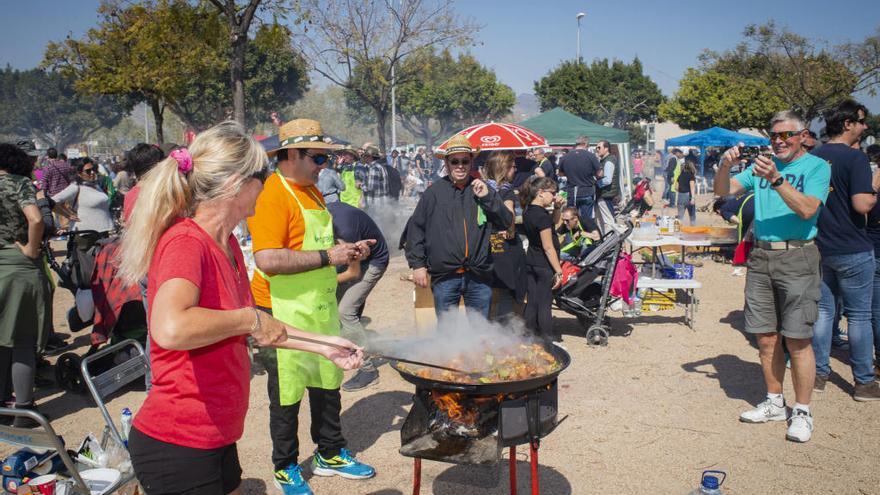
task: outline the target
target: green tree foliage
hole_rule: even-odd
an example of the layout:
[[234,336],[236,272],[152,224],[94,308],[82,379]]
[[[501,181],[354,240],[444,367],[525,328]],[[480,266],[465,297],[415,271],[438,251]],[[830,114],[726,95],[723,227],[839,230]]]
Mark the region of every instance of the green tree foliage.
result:
[[659,110],[660,119],[674,122],[682,128],[700,130],[715,126],[732,129],[749,128],[764,129],[774,113],[786,107],[785,102],[771,91],[762,81],[733,75],[713,69],[702,71],[692,68],[687,70],[674,97],[660,105]]
[[[75,78],[77,89],[85,93],[119,95],[138,98],[149,103],[157,126],[161,131],[166,107],[192,128],[199,130],[235,115],[235,91],[228,75],[231,56],[230,31],[221,14],[214,8],[204,4],[193,5],[185,0],[149,0],[120,7],[118,2],[104,2],[98,10],[102,21],[81,40],[69,39],[47,46],[44,64],[58,69]],[[252,125],[272,111],[299,98],[307,86],[305,63],[291,46],[291,31],[275,22],[259,26],[245,47],[248,53],[244,67],[246,101],[251,110],[245,123]],[[164,135],[158,131],[158,141],[164,140]]]
[[430,49],[423,53],[409,58],[402,64],[417,75],[414,79],[398,88],[397,94],[402,123],[407,130],[423,139],[428,147],[432,147],[435,141],[447,137],[455,131],[466,126],[499,118],[510,114],[516,99],[512,89],[498,81],[494,72],[484,67],[470,54],[462,54],[456,59],[446,50],[439,54]]
[[77,91],[71,78],[58,73],[37,69],[18,71],[7,67],[0,75],[0,133],[23,138],[36,138],[45,143],[60,148],[85,141],[99,129],[116,125],[132,108],[134,101],[99,95],[85,95]]
[[392,79],[396,86],[401,86],[418,77],[403,61],[429,47],[442,48],[470,43],[477,26],[461,20],[454,13],[451,0],[408,0],[404,2],[351,0],[299,0],[300,11],[307,22],[303,21],[300,46],[315,71],[350,92],[349,98],[359,108],[367,108],[373,113],[380,147],[386,147],[386,132],[390,111]]
[[57,68],[76,79],[76,88],[84,93],[117,95],[142,98],[151,107],[156,124],[159,142],[164,140],[161,130],[165,105],[182,95],[187,81],[200,79],[225,61],[219,56],[219,47],[224,35],[223,24],[217,15],[200,7],[194,7],[184,0],[156,0],[122,6],[114,2],[105,1],[98,9],[100,20],[98,27],[89,30],[82,40],[70,39],[48,45],[44,59],[44,65]]
[[558,106],[583,118],[601,123],[608,123],[617,128],[625,129],[629,123],[651,119],[656,116],[658,107],[664,98],[658,87],[648,76],[644,75],[641,62],[636,58],[629,64],[616,60],[610,63],[607,59],[595,60],[591,65],[570,61],[564,62],[534,84],[535,92],[543,111],[549,110]]
[[[288,28],[277,23],[259,25],[247,48],[245,70],[246,124],[250,127],[269,119],[271,112],[279,110],[301,98],[308,86],[308,77],[304,60],[291,46],[291,34]],[[182,95],[169,102],[169,108],[193,129],[200,130],[234,115],[233,91],[226,76],[227,68],[225,64],[219,64],[201,77],[184,81]],[[221,44],[219,57],[226,60],[230,47]]]
[[772,21],[762,25],[748,25],[744,31],[744,40],[735,49],[720,53],[709,51],[700,56],[704,70],[714,69],[739,81],[754,80],[764,85],[772,95],[784,102],[784,106],[800,111],[808,122],[820,116],[824,110],[856,92],[866,91],[873,95],[880,82],[880,27],[876,34],[859,43],[848,43],[832,47],[819,39],[809,39],[787,30],[778,28]]

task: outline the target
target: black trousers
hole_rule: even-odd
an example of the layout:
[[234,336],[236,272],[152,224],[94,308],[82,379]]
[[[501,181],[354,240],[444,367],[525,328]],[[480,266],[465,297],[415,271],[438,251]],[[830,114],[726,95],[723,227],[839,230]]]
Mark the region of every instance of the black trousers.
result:
[[[267,371],[268,380],[267,388],[270,401],[269,418],[270,433],[273,445],[272,460],[275,470],[285,469],[292,464],[297,464],[299,456],[298,419],[301,402],[286,406],[280,405],[280,391],[276,348],[261,348],[259,356]],[[328,458],[335,456],[346,446],[346,441],[342,434],[341,425],[341,394],[339,389],[330,390],[317,388],[307,388],[311,418],[310,432],[312,440],[318,447],[318,451],[323,457]],[[271,314],[271,310],[259,308]]]
[[552,308],[553,296],[552,292],[553,278],[553,270],[549,267],[527,265],[525,269],[526,275],[526,291],[527,301],[524,312],[525,325],[538,336],[551,341],[554,337],[552,325]]

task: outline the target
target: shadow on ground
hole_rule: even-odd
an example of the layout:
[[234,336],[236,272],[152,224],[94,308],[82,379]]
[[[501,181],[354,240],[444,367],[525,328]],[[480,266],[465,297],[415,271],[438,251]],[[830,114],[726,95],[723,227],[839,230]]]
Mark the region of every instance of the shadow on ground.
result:
[[[342,413],[342,423],[345,427],[344,432],[350,449],[355,452],[359,452],[374,444],[382,435],[388,432],[399,430],[412,402],[412,393],[394,391],[374,394],[359,400]],[[395,373],[392,369],[385,367],[380,367],[380,374]]]
[[[444,471],[433,480],[431,493],[438,495],[457,495],[465,493],[485,494],[494,493],[510,493],[508,459],[502,459],[499,465],[487,466],[455,465]],[[538,476],[541,492],[557,495],[569,495],[573,493],[571,484],[563,475],[553,468],[538,464]],[[516,464],[517,478],[517,492],[522,493],[530,493],[531,486],[530,471],[530,463],[519,460]],[[427,480],[422,479],[424,485]]]
[[252,478],[242,479],[240,487],[242,495],[262,495],[268,493],[268,489],[265,481],[261,479]]
[[687,372],[704,374],[708,378],[717,379],[721,388],[729,398],[743,400],[753,404],[759,402],[765,391],[762,376],[761,366],[757,363],[745,361],[737,356],[726,354],[722,354],[714,357],[683,364],[682,369]]

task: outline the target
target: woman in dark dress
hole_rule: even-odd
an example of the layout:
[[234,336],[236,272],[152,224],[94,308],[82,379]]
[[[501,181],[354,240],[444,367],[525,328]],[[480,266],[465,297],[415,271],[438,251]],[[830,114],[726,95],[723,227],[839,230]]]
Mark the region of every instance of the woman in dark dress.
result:
[[[521,304],[525,293],[525,285],[521,275],[525,257],[521,242],[515,232],[515,224],[511,223],[507,229],[499,229],[492,233],[490,239],[491,252],[493,263],[494,279],[492,284],[493,290],[493,308],[490,312],[494,319],[501,320],[511,315],[514,311],[514,303]],[[506,151],[494,151],[489,157],[482,169],[481,174],[489,187],[498,192],[504,205],[514,214],[514,206],[517,199],[511,182],[516,172],[513,153]]]
[[[525,271],[527,301],[524,313],[525,324],[539,336],[548,341],[555,341],[555,335],[552,328],[552,291],[561,285],[562,270],[559,259],[559,241],[554,231],[554,227],[559,221],[565,200],[557,195],[557,185],[553,180],[545,177],[534,177],[523,185],[520,192],[523,209],[523,230],[528,240]],[[552,208],[552,215],[547,211]]]

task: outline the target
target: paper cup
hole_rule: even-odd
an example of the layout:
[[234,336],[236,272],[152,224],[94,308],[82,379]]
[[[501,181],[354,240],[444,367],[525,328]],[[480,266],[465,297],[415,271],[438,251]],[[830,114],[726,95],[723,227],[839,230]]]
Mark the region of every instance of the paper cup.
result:
[[31,490],[37,492],[43,495],[54,495],[56,486],[57,478],[56,474],[49,474],[47,475],[39,476],[30,480],[27,485],[33,489]]

